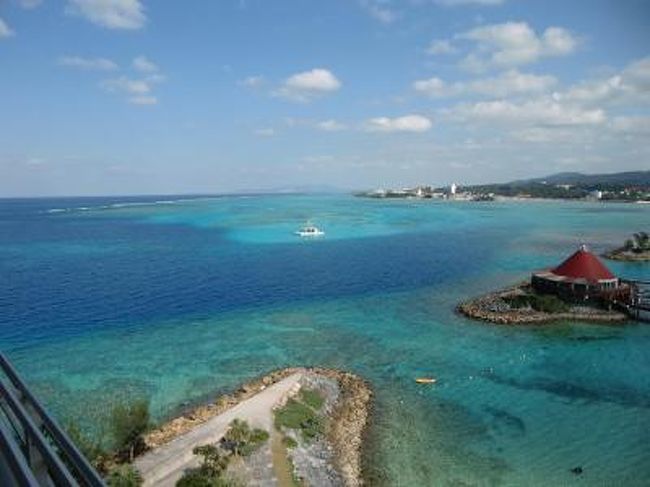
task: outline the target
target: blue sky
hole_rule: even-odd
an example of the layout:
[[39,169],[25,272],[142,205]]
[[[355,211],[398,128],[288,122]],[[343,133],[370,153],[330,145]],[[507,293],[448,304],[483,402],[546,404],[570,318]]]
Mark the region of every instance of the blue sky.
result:
[[650,168],[650,2],[639,0],[528,1],[524,0],[222,0],[218,1],[76,0],[0,0],[0,196],[219,192],[314,185],[347,188],[503,181],[564,171],[607,172]]

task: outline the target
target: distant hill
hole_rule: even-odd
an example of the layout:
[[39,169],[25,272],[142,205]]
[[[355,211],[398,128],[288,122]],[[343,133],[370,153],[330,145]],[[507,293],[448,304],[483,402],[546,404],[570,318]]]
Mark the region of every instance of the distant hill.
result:
[[586,174],[575,172],[567,172],[554,174],[546,177],[514,181],[508,184],[515,185],[527,185],[533,183],[537,183],[559,185],[592,186],[603,185],[625,185],[646,186],[650,185],[650,171],[631,171],[626,172],[599,174]]
[[631,171],[627,172],[600,174],[585,174],[574,172],[560,173],[540,178],[513,181],[509,183],[469,186],[462,189],[479,194],[492,194],[502,196],[509,196],[557,199],[574,199],[595,198],[614,201],[650,201],[650,171]]

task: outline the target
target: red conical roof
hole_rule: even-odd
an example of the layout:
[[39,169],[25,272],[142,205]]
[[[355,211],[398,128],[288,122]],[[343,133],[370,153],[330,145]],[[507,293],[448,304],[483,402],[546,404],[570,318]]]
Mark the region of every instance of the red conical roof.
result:
[[575,279],[584,279],[591,282],[596,282],[602,280],[610,280],[616,278],[600,261],[595,255],[588,251],[584,245],[582,247],[552,271],[554,274]]

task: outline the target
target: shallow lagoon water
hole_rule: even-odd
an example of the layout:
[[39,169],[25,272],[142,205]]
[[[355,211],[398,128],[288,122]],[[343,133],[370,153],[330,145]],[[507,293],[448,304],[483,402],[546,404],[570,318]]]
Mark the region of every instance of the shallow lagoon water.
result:
[[[48,200],[3,200],[0,204],[0,344],[40,396],[63,421],[74,417],[89,425],[119,400],[147,396],[158,420],[167,417],[188,403],[201,401],[273,368],[303,364],[347,368],[369,378],[376,392],[376,409],[370,439],[373,477],[391,485],[568,485],[579,481],[586,485],[645,485],[650,475],[650,327],[646,325],[607,326],[570,323],[522,328],[492,326],[468,321],[454,313],[455,304],[466,297],[526,278],[531,269],[555,264],[584,241],[600,252],[650,224],[650,208],[640,205],[556,202],[494,203],[364,200],[346,196],[286,196],[211,197],[173,201],[170,197]],[[327,231],[324,239],[302,241],[291,233],[309,219]],[[650,268],[637,264],[607,263],[614,271],[627,277],[650,278]],[[440,379],[435,387],[419,387],[412,378],[432,374]],[[578,478],[568,470],[581,465],[585,472]]]

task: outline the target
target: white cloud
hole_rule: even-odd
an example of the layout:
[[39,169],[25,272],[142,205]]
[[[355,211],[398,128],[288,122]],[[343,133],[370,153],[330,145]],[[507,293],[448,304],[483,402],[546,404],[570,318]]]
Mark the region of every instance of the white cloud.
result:
[[440,5],[447,6],[451,6],[470,5],[495,6],[504,4],[506,0],[434,0],[435,3]]
[[505,72],[498,76],[480,79],[469,82],[457,82],[449,84],[437,77],[415,81],[412,86],[417,92],[434,98],[456,96],[463,94],[470,94],[485,95],[495,97],[502,97],[525,94],[546,92],[557,83],[557,79],[549,75],[537,75],[519,72],[516,68]]
[[155,73],[159,71],[159,67],[154,63],[148,59],[144,56],[139,56],[134,58],[132,62],[132,66],[136,71],[144,73]]
[[391,24],[398,18],[398,14],[386,5],[387,2],[380,0],[361,0],[360,2],[362,6],[368,13],[372,17],[376,20],[384,24]]
[[104,58],[85,58],[77,56],[66,56],[59,58],[58,65],[86,70],[101,71],[113,71],[118,69],[118,65],[111,60]]
[[461,63],[461,66],[471,71],[482,71],[491,67],[508,67],[532,63],[543,57],[560,56],[568,55],[576,49],[578,41],[569,31],[560,27],[549,27],[541,35],[537,35],[533,29],[525,22],[508,22],[504,23],[481,26],[456,36],[459,39],[475,42],[475,49],[466,56]]
[[566,101],[577,102],[587,104],[600,103],[614,98],[623,93],[621,75],[617,75],[601,81],[589,81],[580,83],[570,88],[564,92],[559,92],[554,94],[554,98],[559,101]]
[[387,8],[382,8],[374,5],[367,8],[371,16],[382,23],[387,24],[394,22],[397,18],[397,14],[393,11]]
[[614,118],[611,122],[611,127],[615,132],[620,133],[638,135],[650,135],[650,116],[620,116]]
[[14,35],[14,33],[5,22],[4,20],[0,18],[0,39],[10,37]]
[[555,93],[554,98],[559,101],[565,101],[589,105],[595,105],[605,103],[627,103],[631,104],[650,103],[650,56],[631,63],[619,73],[606,79],[586,81],[570,87],[567,91]]
[[255,76],[250,76],[244,79],[239,83],[243,85],[251,88],[255,88],[259,87],[263,85],[265,81],[264,77],[260,75],[253,75]]
[[336,91],[341,88],[341,83],[331,71],[321,68],[316,68],[311,70],[295,74],[286,79],[282,86],[275,92],[275,95],[296,101],[306,102],[317,96]]
[[25,161],[25,165],[32,166],[41,166],[45,164],[46,164],[47,160],[41,157],[30,157]]
[[419,133],[427,131],[432,127],[432,123],[430,119],[425,116],[414,114],[393,118],[385,117],[379,117],[370,119],[364,124],[364,129],[369,132],[414,132]]
[[336,159],[331,155],[308,155],[303,157],[301,161],[308,164],[314,164],[318,165],[319,164],[328,163],[333,161]]
[[330,118],[329,120],[322,121],[317,123],[316,127],[321,130],[330,132],[343,130],[347,128],[346,125]]
[[161,83],[165,81],[166,80],[166,76],[160,73],[153,73],[145,76],[145,80],[150,83]]
[[157,97],[150,95],[139,95],[133,96],[128,98],[128,102],[132,104],[139,105],[157,105],[158,101]]
[[151,93],[151,86],[147,81],[139,79],[131,79],[123,76],[121,77],[104,81],[102,85],[107,91],[116,92],[120,92],[132,95],[145,95]]
[[542,55],[551,56],[562,56],[570,54],[576,49],[578,41],[570,32],[563,28],[557,27],[549,27],[544,32],[542,36]]
[[539,93],[546,92],[557,83],[557,79],[550,75],[536,75],[528,73],[522,73],[515,69],[507,71],[496,77],[486,78],[474,81],[469,84],[469,90],[475,93],[498,97],[532,93]]
[[509,134],[516,140],[528,143],[560,143],[573,142],[576,138],[576,134],[574,130],[570,129],[554,127],[526,127],[522,129],[516,129]]
[[121,76],[114,78],[104,80],[100,85],[104,90],[121,95],[131,104],[138,105],[154,105],[158,104],[158,98],[154,92],[155,85],[164,82],[166,78],[163,74],[159,72],[159,67],[144,56],[139,56],[133,59],[132,64],[134,70],[141,73],[138,78],[133,78],[126,76]]
[[33,9],[41,5],[42,4],[42,0],[18,0],[19,5],[23,8],[26,9]]
[[143,6],[140,0],[68,0],[67,12],[84,17],[93,23],[100,26],[112,29],[138,29],[144,26],[146,19]]
[[426,50],[427,53],[431,55],[444,55],[453,54],[459,51],[451,42],[451,41],[443,39],[439,39],[432,41]]
[[276,131],[272,128],[259,128],[261,129],[257,129],[253,132],[257,135],[263,137],[271,137],[275,135]]
[[339,81],[329,70],[317,68],[312,70],[296,74],[286,80],[285,85],[290,89],[310,91],[334,91],[339,89],[341,84]]
[[467,122],[495,123],[519,125],[523,124],[545,126],[563,126],[596,125],[603,124],[606,120],[605,112],[601,109],[587,109],[574,105],[567,105],[559,103],[550,97],[543,97],[536,99],[519,103],[507,100],[483,101],[471,104],[462,104],[452,108],[450,112],[453,118]]
[[413,83],[413,88],[420,93],[432,97],[444,97],[456,95],[462,91],[461,83],[456,83],[452,85],[447,84],[441,79],[437,77],[433,77],[425,80],[418,80]]
[[650,57],[645,58],[634,62],[625,68],[622,74],[625,83],[632,87],[634,89],[638,91],[650,92]]

